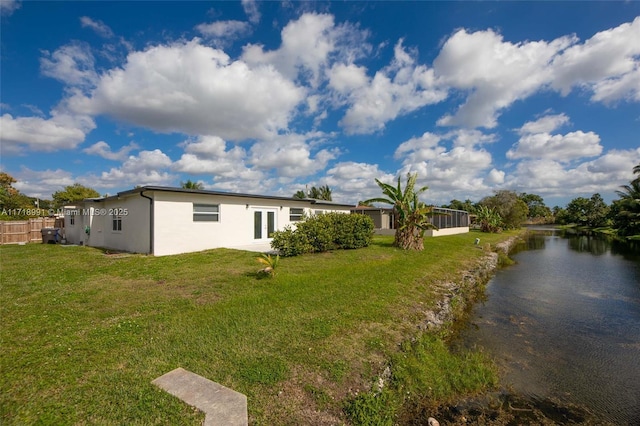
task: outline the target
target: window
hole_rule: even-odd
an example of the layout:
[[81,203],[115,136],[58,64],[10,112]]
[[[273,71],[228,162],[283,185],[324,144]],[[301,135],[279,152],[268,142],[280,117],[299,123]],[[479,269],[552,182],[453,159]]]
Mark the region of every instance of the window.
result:
[[69,225],[74,226],[75,224],[75,215],[71,215],[69,218]]
[[112,231],[122,231],[122,217],[120,216],[113,216],[112,221]]
[[219,222],[219,205],[201,204],[197,204],[193,203],[193,221]]
[[304,213],[304,209],[302,208],[290,208],[290,221],[292,222],[297,221],[301,221],[303,217]]

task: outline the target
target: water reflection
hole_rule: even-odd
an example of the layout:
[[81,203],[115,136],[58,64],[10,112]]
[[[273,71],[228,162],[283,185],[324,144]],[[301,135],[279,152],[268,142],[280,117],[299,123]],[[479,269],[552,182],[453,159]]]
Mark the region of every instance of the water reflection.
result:
[[627,260],[635,262],[640,262],[640,241],[628,241],[624,242],[616,240],[613,240],[611,244],[611,253],[615,255],[621,255]]
[[502,371],[503,381],[522,394],[589,406],[602,420],[616,424],[640,424],[640,265],[638,253],[595,234],[587,235],[546,229],[532,232],[515,257],[517,264],[499,272],[487,287],[487,302],[476,306],[471,321],[478,327],[470,327],[463,332],[464,345],[483,347],[494,356]]
[[525,245],[524,249],[529,250],[540,250],[545,248],[546,244],[545,245],[546,240],[545,236],[550,236],[554,235],[554,231],[536,231],[535,233],[531,233],[528,238],[525,239],[524,244]]
[[610,238],[609,240],[601,236],[587,235],[579,235],[568,239],[569,247],[573,250],[578,252],[589,253],[595,255],[603,255],[609,251],[610,245]]

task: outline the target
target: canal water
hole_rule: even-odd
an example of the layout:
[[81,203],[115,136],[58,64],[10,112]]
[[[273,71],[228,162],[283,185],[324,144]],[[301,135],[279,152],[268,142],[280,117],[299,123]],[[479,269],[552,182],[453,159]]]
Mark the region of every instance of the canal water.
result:
[[532,399],[556,401],[560,404],[574,404],[585,408],[603,422],[618,425],[640,425],[640,251],[593,235],[570,235],[561,230],[531,230],[526,241],[512,257],[517,263],[499,271],[487,286],[485,301],[476,305],[471,317],[471,325],[460,335],[464,346],[482,348],[495,359],[501,371],[501,382],[512,392]]

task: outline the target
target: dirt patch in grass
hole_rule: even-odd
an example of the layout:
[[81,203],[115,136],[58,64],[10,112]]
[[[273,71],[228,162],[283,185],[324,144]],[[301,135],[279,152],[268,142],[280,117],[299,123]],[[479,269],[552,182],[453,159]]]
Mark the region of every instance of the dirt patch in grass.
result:
[[339,401],[333,394],[335,386],[318,373],[304,372],[295,372],[291,378],[278,384],[278,393],[274,396],[268,420],[273,424],[289,424],[293,425],[302,424],[312,426],[325,426],[341,424],[345,421]]

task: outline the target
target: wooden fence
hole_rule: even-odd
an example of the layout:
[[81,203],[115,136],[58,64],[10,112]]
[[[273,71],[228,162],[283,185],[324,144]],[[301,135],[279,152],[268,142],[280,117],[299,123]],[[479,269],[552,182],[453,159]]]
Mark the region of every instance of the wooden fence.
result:
[[42,242],[41,228],[63,228],[63,219],[49,218],[32,218],[32,219],[21,221],[0,221],[0,244],[14,244],[32,242]]

